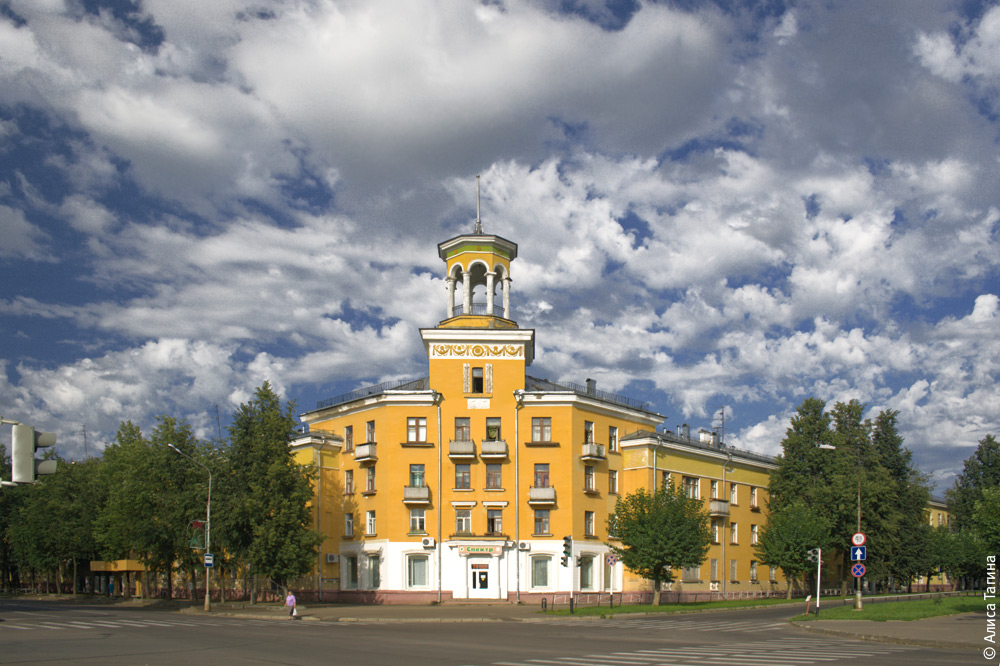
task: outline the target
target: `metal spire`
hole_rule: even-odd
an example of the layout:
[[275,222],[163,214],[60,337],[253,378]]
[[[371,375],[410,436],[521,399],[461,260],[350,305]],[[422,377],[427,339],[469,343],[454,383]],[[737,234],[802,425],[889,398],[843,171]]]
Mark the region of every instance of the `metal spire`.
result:
[[477,215],[476,222],[474,230],[474,235],[482,235],[483,233],[482,224],[480,214],[480,175],[477,175]]

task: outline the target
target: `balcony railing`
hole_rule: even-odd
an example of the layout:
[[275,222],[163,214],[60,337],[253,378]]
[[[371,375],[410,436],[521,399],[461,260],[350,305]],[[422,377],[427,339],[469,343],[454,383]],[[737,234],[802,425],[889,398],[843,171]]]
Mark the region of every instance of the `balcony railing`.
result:
[[726,500],[716,499],[709,499],[709,514],[712,516],[729,516],[729,504]]
[[449,457],[452,459],[474,458],[476,454],[475,447],[475,442],[470,440],[451,440],[449,443]]
[[604,445],[593,443],[584,443],[582,447],[581,459],[586,460],[593,460],[600,461],[606,459]]
[[405,486],[403,499],[404,503],[429,503],[431,499],[431,492],[429,486]]
[[556,493],[554,487],[529,487],[529,504],[554,504],[556,501]]
[[377,461],[376,448],[377,444],[374,442],[367,442],[357,446],[354,453],[354,457],[357,462],[373,462]]
[[502,440],[483,440],[480,445],[481,449],[480,456],[485,459],[502,459],[508,457],[508,447],[506,441]]

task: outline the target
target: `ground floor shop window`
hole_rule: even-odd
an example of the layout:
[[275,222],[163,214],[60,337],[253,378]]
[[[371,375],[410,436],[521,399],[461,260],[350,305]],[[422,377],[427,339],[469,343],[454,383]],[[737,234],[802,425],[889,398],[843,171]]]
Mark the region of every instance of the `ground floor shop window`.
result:
[[380,557],[376,554],[368,554],[368,589],[378,589],[380,586]]
[[346,589],[357,589],[358,585],[358,559],[356,555],[346,555],[343,557],[342,572],[343,584]]
[[581,557],[580,568],[580,586],[581,590],[590,590],[594,589],[594,556],[590,555],[586,555]]
[[552,559],[550,556],[536,556],[531,559],[531,581],[532,587],[538,587],[542,588],[549,587],[549,570]]
[[426,555],[409,555],[407,558],[407,585],[411,588],[427,587],[428,581],[429,557]]

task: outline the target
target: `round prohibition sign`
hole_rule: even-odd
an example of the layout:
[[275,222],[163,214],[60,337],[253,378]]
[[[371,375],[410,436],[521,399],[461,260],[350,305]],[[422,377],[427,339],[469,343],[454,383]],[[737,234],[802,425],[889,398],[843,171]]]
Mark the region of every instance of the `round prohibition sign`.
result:
[[852,545],[857,546],[861,546],[865,544],[867,539],[866,534],[859,532],[854,533],[851,539]]
[[852,567],[852,573],[854,577],[864,577],[866,570],[865,565],[861,563],[855,563]]

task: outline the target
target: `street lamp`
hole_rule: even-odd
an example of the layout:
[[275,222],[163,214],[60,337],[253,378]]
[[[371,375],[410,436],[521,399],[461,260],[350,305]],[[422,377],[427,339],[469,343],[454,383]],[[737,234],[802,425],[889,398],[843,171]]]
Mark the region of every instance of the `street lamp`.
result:
[[[211,521],[211,500],[212,474],[210,469],[204,464],[182,451],[174,445],[167,443],[168,447],[187,459],[206,470],[208,474],[208,489],[207,512],[206,528],[205,555],[207,556],[211,554],[210,545]],[[210,573],[211,569],[206,556],[205,563],[205,576],[206,588],[204,602],[204,609],[206,612],[211,611],[210,590]]]
[[[857,448],[857,462],[856,466],[857,472],[857,532],[861,534],[861,454],[860,445]],[[856,576],[855,610],[863,610],[861,583],[861,578]],[[827,450],[836,449],[836,447],[828,444],[820,444],[818,448]]]

